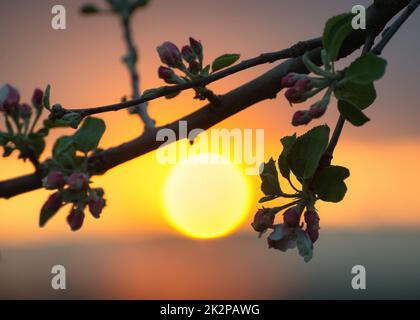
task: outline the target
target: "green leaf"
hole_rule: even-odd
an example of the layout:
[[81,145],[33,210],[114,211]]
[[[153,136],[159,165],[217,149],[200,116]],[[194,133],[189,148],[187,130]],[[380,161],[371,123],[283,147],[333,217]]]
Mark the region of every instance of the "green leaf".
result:
[[312,259],[313,255],[313,245],[308,235],[305,231],[301,229],[297,229],[296,231],[297,241],[297,246],[300,256],[304,257],[305,262],[309,262]]
[[290,178],[290,167],[287,159],[289,155],[292,148],[296,141],[296,134],[292,135],[294,136],[288,136],[281,138],[281,142],[283,146],[283,150],[278,160],[278,164],[281,175],[285,178],[288,179]]
[[80,12],[83,14],[87,15],[91,15],[96,14],[100,12],[100,10],[95,4],[91,3],[89,3],[82,5],[82,7],[80,8]]
[[346,71],[345,76],[345,81],[349,81],[358,84],[366,85],[371,83],[382,78],[385,73],[387,64],[386,60],[375,55],[371,53],[367,53],[354,61],[349,67]]
[[352,30],[352,26],[351,22],[353,18],[353,14],[342,14],[331,18],[328,20],[325,26],[323,34],[323,40],[324,48],[327,50],[329,58],[332,62],[336,60],[342,45],[345,39],[350,33]]
[[261,188],[262,192],[267,196],[272,196],[276,195],[277,196],[281,194],[282,193],[280,187],[276,165],[275,161],[271,158],[268,162],[263,165],[263,169],[261,174],[260,175],[262,181]]
[[86,118],[81,127],[74,135],[73,138],[74,144],[77,150],[82,152],[87,153],[96,149],[105,131],[106,127],[104,121],[101,119],[90,117]]
[[212,71],[213,73],[220,70],[230,66],[232,65],[239,60],[240,56],[239,54],[227,54],[223,55],[214,60],[212,64]]
[[338,109],[341,115],[348,121],[355,126],[361,126],[370,121],[370,120],[358,107],[351,103],[344,100],[339,100],[338,103]]
[[45,91],[43,98],[43,103],[44,107],[50,111],[51,111],[50,96],[51,87],[52,86],[48,85]]
[[73,138],[69,136],[64,136],[57,139],[57,140],[54,145],[53,150],[53,159],[60,165],[64,168],[69,167],[73,167],[74,162],[76,157],[76,150],[73,143]]
[[298,138],[294,144],[287,158],[290,167],[295,176],[303,180],[312,178],[318,168],[319,162],[328,145],[330,129],[327,125],[323,125],[314,128]]
[[39,222],[39,226],[42,227],[44,227],[51,218],[60,210],[62,206],[59,208],[49,208],[44,206],[41,210]]
[[375,102],[377,96],[374,84],[373,83],[365,84],[359,84],[351,82],[345,82],[338,86],[335,90],[335,95],[338,100],[345,100],[357,106],[362,110],[367,108]]
[[350,176],[350,172],[347,168],[338,166],[330,166],[319,171],[315,176],[311,187],[321,200],[336,203],[342,201],[347,191],[347,187],[344,181]]

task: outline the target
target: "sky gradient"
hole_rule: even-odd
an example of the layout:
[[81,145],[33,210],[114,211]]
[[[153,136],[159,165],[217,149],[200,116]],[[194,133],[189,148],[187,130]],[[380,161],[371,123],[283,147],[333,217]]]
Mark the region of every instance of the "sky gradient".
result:
[[[350,229],[353,233],[368,229],[415,229],[420,227],[420,201],[418,195],[420,172],[419,82],[420,66],[415,61],[420,50],[418,35],[420,17],[417,11],[386,48],[383,55],[388,61],[388,74],[377,84],[378,98],[367,114],[373,120],[361,129],[346,126],[333,163],[348,167],[352,172],[348,182],[349,191],[342,204],[320,204],[322,228],[328,230]],[[9,83],[19,88],[24,100],[28,101],[34,88],[52,84],[52,100],[69,108],[97,106],[118,102],[122,96],[130,94],[129,76],[121,61],[125,48],[117,19],[111,16],[83,17],[78,14],[78,7],[85,1],[75,0],[61,0],[67,11],[67,30],[57,32],[51,28],[51,7],[57,2],[48,0],[1,0],[0,5],[0,84]],[[369,4],[370,1],[344,1],[322,0],[317,1],[239,0],[151,0],[150,6],[136,14],[133,23],[134,38],[139,47],[141,82],[142,88],[160,87],[162,83],[156,74],[160,63],[155,48],[167,39],[181,46],[187,44],[189,35],[200,39],[205,47],[205,59],[209,62],[223,53],[240,53],[243,59],[288,47],[298,41],[319,36],[325,22],[330,16],[347,11],[355,4]],[[87,220],[83,229],[75,235],[69,231],[65,221],[66,212],[62,211],[42,230],[38,228],[39,211],[49,192],[40,190],[8,200],[0,199],[0,246],[22,248],[22,253],[29,244],[50,247],[51,243],[73,245],[86,241],[129,241],[134,238],[149,241],[162,238],[177,239],[181,237],[165,220],[162,199],[164,185],[172,166],[157,164],[154,152],[109,171],[105,176],[93,178],[95,184],[105,188],[108,205],[100,221]],[[259,103],[217,125],[217,128],[265,129],[265,159],[278,156],[281,151],[279,139],[297,131],[290,124],[294,111],[280,94],[277,99]],[[138,119],[121,111],[101,116],[107,122],[107,130],[100,147],[104,148],[120,144],[139,135],[143,129]],[[194,93],[187,91],[174,100],[155,99],[150,105],[150,115],[163,125],[199,108],[203,104],[192,99]],[[261,66],[240,73],[209,86],[218,94],[222,94],[258,76],[274,66]],[[13,158],[0,159],[0,180],[31,172],[32,167]],[[258,177],[249,177],[253,186],[248,217],[236,234],[251,233],[250,225],[260,194]],[[332,103],[329,114],[316,124],[327,123],[333,127],[338,114]],[[122,297],[160,297],[152,291],[143,295],[125,291]],[[48,157],[53,140],[67,131],[57,130],[50,138],[44,157]],[[194,249],[189,248],[179,257],[192,260]],[[155,262],[162,261],[166,247],[159,247]],[[284,297],[274,288],[266,297]],[[185,294],[176,297],[190,297],[195,288],[187,287]],[[264,250],[265,245],[255,238],[256,248]],[[150,275],[155,264],[148,263]],[[251,276],[248,270],[244,270],[244,276]],[[212,287],[208,282],[200,288]],[[212,256],[219,256],[215,248]],[[325,259],[333,257],[325,253]],[[120,290],[129,290],[122,285]]]

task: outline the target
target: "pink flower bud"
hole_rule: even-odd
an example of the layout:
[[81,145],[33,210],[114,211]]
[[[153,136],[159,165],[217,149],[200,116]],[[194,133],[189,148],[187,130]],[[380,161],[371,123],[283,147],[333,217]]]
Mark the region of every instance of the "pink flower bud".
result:
[[56,192],[57,193],[52,194],[45,203],[42,209],[42,211],[48,210],[49,211],[54,212],[58,211],[61,207],[63,203],[63,201],[62,197],[60,193]]
[[191,73],[195,75],[199,73],[200,71],[200,64],[196,61],[194,60],[189,63],[189,68],[188,68]]
[[88,176],[82,173],[78,172],[74,172],[67,178],[67,182],[71,190],[78,191],[86,190],[87,189],[89,184],[89,180]]
[[190,63],[196,59],[196,55],[191,46],[186,45],[188,46],[184,46],[181,51],[182,53],[183,58],[189,63]]
[[101,197],[95,195],[92,198],[89,202],[89,209],[93,217],[99,219],[103,209],[105,207],[106,203],[106,201]]
[[159,66],[158,72],[159,78],[164,80],[166,82],[170,81],[172,78],[174,74],[174,71],[170,68],[166,68],[168,67],[161,66],[160,68]]
[[294,87],[297,81],[297,77],[293,73],[289,73],[289,74],[284,77],[283,76],[282,82],[282,86],[285,88],[289,88]]
[[317,212],[313,210],[307,210],[304,215],[305,221],[307,225],[310,229],[319,229],[319,222],[320,220],[319,216]]
[[182,63],[182,59],[181,54],[177,46],[171,42],[164,42],[161,46],[157,47],[157,50],[159,54],[161,61],[165,64],[171,67],[179,67]]
[[319,101],[317,102],[311,106],[309,111],[312,118],[313,119],[317,119],[322,117],[325,113],[327,109],[327,106],[323,101]]
[[319,229],[307,229],[306,231],[309,237],[313,244],[318,240],[319,236]]
[[82,226],[84,221],[85,215],[83,211],[83,210],[72,208],[71,212],[70,213],[67,218],[67,222],[69,225],[72,231],[78,231]]
[[297,81],[294,87],[295,88],[302,93],[304,93],[308,91],[312,90],[313,86],[311,80],[308,78],[302,78]]
[[300,222],[301,214],[295,209],[297,208],[291,208],[287,210],[286,210],[284,214],[283,215],[285,225],[286,225],[289,227],[298,227]]
[[292,124],[293,126],[297,126],[306,125],[311,122],[312,118],[310,112],[305,110],[306,111],[297,111],[294,115],[292,120]]
[[44,95],[43,91],[39,89],[35,89],[32,98],[32,103],[37,109],[42,108],[43,100],[43,95]]
[[8,84],[6,85],[7,91],[7,95],[2,104],[5,108],[5,109],[10,108],[16,108],[19,103],[20,99],[20,95],[17,89]]
[[302,92],[301,92],[294,87],[293,88],[289,88],[285,93],[285,96],[288,101],[292,104],[295,103],[299,103],[304,101],[305,100],[303,96],[302,97]]
[[22,104],[18,105],[17,109],[19,114],[22,118],[27,119],[31,117],[32,113],[32,109],[29,105],[25,103],[26,104]]
[[189,41],[190,43],[191,48],[198,57],[202,57],[203,53],[203,47],[200,41],[195,40],[194,38],[190,37]]
[[265,208],[263,209],[259,209],[255,215],[253,223],[251,224],[255,231],[259,232],[263,232],[268,229],[272,227],[275,219],[275,215],[272,211],[271,209]]
[[51,171],[43,181],[44,186],[46,189],[51,190],[58,189],[64,187],[65,183],[65,179],[63,173],[62,173],[58,171]]

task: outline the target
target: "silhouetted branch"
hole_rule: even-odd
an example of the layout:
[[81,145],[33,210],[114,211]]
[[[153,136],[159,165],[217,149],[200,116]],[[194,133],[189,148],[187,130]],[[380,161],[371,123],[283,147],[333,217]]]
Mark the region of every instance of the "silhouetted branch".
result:
[[[128,51],[127,55],[124,59],[130,74],[131,83],[132,89],[132,99],[138,99],[141,97],[140,90],[140,77],[136,68],[138,59],[138,52],[135,46],[132,38],[132,34],[130,22],[131,16],[122,18],[122,22],[124,33],[124,39],[126,43]],[[148,106],[147,103],[142,103],[137,105],[133,106],[133,111],[139,115],[145,125],[145,129],[149,129],[155,127],[155,121],[151,119],[147,111]]]
[[158,89],[159,91],[154,94],[145,96],[129,101],[106,106],[81,109],[70,109],[69,111],[80,113],[83,117],[106,112],[117,111],[128,108],[178,92],[197,87],[202,87],[239,72],[256,66],[268,63],[272,63],[276,61],[299,56],[312,49],[322,45],[322,38],[316,38],[309,40],[299,42],[291,47],[277,52],[266,53],[262,54],[257,57],[244,61],[234,66],[218,72],[204,78],[195,80],[187,83],[171,86],[164,86]]
[[[156,135],[159,129],[168,128],[179,133],[179,121],[187,121],[189,131],[198,128],[205,130],[254,104],[267,99],[273,99],[282,88],[281,79],[290,72],[309,73],[302,61],[302,57],[295,57],[284,62],[257,78],[239,87],[220,97],[220,103],[217,108],[210,103],[198,110],[174,122],[163,127],[145,131],[140,137],[116,147],[96,153],[89,160],[89,167],[92,174],[103,174],[108,170],[130,160],[157,149],[163,142],[156,141]],[[375,0],[375,4],[369,7],[367,13],[368,30],[353,31],[346,40],[339,56],[343,58],[361,47],[366,41],[367,34],[371,32],[376,36],[383,30],[388,22],[399,12],[409,4],[410,0],[402,0],[398,1],[392,1],[386,6],[376,5],[383,2]],[[0,182],[0,198],[8,198],[40,188],[42,185],[40,172]],[[117,110],[136,105],[146,101],[135,100],[115,107],[111,106],[105,107],[105,111]],[[310,57],[318,66],[322,64],[320,54],[321,48],[317,48],[310,51]],[[212,76],[219,79],[234,73],[236,69],[229,69]],[[97,108],[80,110],[84,116],[98,112]],[[187,84],[188,88],[208,84],[199,82]],[[234,67],[246,69],[244,63],[253,64],[247,61]],[[211,81],[207,78],[199,81]],[[186,138],[178,136],[177,139]]]

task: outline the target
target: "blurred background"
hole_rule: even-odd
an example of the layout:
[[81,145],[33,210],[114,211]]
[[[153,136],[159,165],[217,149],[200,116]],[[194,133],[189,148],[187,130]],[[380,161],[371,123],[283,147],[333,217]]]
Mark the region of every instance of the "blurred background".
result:
[[[155,152],[136,159],[94,179],[95,184],[105,187],[108,205],[100,221],[88,218],[81,232],[71,233],[65,221],[66,212],[60,212],[42,231],[38,226],[39,210],[50,193],[40,190],[8,200],[0,199],[0,298],[17,298],[204,299],[373,298],[420,298],[420,201],[418,195],[420,144],[418,76],[420,68],[415,62],[420,46],[417,32],[420,27],[419,12],[416,12],[387,47],[383,55],[389,62],[387,76],[377,83],[378,100],[367,112],[372,121],[360,130],[347,125],[333,163],[350,167],[352,175],[347,182],[349,191],[341,204],[319,204],[322,230],[313,261],[306,265],[295,251],[284,254],[267,248],[265,240],[259,240],[249,226],[258,207],[257,202],[261,196],[258,177],[247,177],[251,186],[247,201],[251,203],[240,227],[225,237],[211,240],[192,239],[180,234],[165,218],[164,187],[173,166],[158,164]],[[120,59],[126,52],[118,19],[110,15],[83,17],[78,13],[82,0],[61,0],[67,11],[67,29],[59,31],[51,29],[51,9],[57,2],[48,0],[2,0],[0,4],[0,84],[10,83],[19,89],[24,100],[29,101],[34,88],[52,84],[52,100],[70,108],[97,106],[118,102],[123,95],[130,95],[129,76]],[[149,5],[136,13],[133,23],[134,37],[140,52],[140,70],[143,89],[161,86],[157,73],[160,62],[155,48],[167,39],[183,47],[191,36],[203,41],[207,63],[223,53],[241,53],[243,59],[288,47],[298,41],[319,36],[327,19],[333,15],[348,11],[356,4],[370,5],[371,1],[296,0],[230,0],[222,1],[200,0],[151,0]],[[279,138],[297,131],[290,124],[294,111],[280,94],[277,99],[262,102],[219,124],[217,128],[265,129],[265,158],[277,157],[281,151]],[[137,118],[121,111],[101,116],[107,122],[107,131],[101,143],[102,148],[118,145],[141,134],[142,125]],[[193,100],[193,92],[187,91],[174,100],[155,100],[150,105],[150,113],[161,126],[199,108],[203,104]],[[209,86],[218,94],[223,94],[270,69],[272,65],[248,70]],[[0,159],[0,180],[31,172],[32,167],[13,158]],[[63,264],[67,271],[67,291],[52,291],[50,282],[52,265]],[[362,292],[351,289],[351,267],[360,264],[367,268],[367,290]],[[334,107],[322,121],[334,126],[338,114]],[[51,135],[44,157],[49,156],[52,142],[66,131],[58,130]],[[104,5],[105,1],[97,0],[97,4]]]

